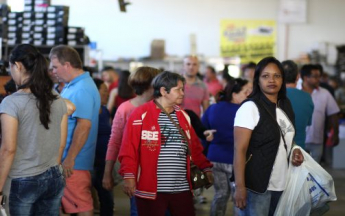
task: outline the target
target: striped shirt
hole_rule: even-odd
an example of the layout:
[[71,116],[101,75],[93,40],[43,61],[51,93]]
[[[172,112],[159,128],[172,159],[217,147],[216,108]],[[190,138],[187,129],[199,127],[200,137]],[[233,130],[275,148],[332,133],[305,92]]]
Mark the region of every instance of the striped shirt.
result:
[[[179,132],[178,128],[171,122],[167,115],[161,112],[159,116],[158,121],[160,127],[161,133],[161,150],[158,159],[157,178],[158,176],[157,188],[157,192],[161,192],[170,193],[178,192],[190,190],[188,182],[186,177],[187,173],[186,167],[187,159],[186,161],[187,147],[186,142],[182,136]],[[175,111],[170,114],[176,123],[179,124]]]

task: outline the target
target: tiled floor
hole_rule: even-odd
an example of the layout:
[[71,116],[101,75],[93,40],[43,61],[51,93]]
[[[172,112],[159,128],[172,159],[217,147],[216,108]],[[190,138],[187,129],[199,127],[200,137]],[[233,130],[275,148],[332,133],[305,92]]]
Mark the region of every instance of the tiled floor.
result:
[[[326,168],[333,177],[335,182],[336,193],[338,198],[339,199],[335,202],[330,203],[330,210],[324,215],[329,216],[345,216],[345,169],[334,169]],[[116,210],[114,215],[119,216],[126,216],[130,215],[129,212],[129,200],[126,196],[122,191],[121,184],[114,188],[115,198],[115,210]],[[204,192],[204,196],[206,197],[208,202],[205,204],[195,204],[196,210],[196,216],[208,216],[210,208],[210,203],[213,197],[214,191],[212,187]],[[229,201],[226,215],[228,216],[232,215],[232,205],[231,201]]]

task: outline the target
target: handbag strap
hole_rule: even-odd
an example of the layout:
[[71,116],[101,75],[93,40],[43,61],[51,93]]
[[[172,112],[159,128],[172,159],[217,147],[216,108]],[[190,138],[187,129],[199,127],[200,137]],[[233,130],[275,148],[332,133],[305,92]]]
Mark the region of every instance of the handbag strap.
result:
[[181,128],[179,124],[177,124],[168,112],[162,107],[160,103],[155,100],[154,99],[154,103],[167,115],[170,120],[175,126],[179,131],[179,132],[185,140],[187,144],[187,148],[188,152],[187,152],[190,156],[191,154],[191,153],[188,142],[188,139],[185,133],[182,128]]
[[[284,147],[286,151],[287,154],[288,152],[287,145],[285,139],[285,137],[281,129],[281,128],[276,119],[273,115],[268,109],[265,104],[264,104],[259,100],[257,100],[260,105],[264,107],[264,108],[269,114],[273,119],[274,121],[277,125],[279,129],[282,139],[283,139]],[[287,159],[289,165],[289,160],[291,152],[290,150],[290,154],[289,152]]]

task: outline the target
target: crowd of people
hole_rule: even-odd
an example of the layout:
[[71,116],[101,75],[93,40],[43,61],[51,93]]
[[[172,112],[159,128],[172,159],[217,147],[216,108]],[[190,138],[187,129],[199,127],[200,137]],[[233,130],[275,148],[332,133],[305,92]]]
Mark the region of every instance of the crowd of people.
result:
[[0,162],[0,200],[8,196],[7,209],[10,215],[93,215],[94,209],[93,204],[92,187],[96,189],[100,206],[100,215],[114,215],[114,171],[116,162],[121,163],[118,172],[123,177],[123,190],[130,200],[130,215],[155,216],[171,215],[176,216],[195,215],[194,199],[203,203],[207,202],[202,195],[202,189],[196,194],[192,187],[190,166],[192,161],[204,174],[209,183],[213,184],[215,193],[211,203],[210,216],[225,216],[228,201],[233,193],[234,215],[273,215],[286,184],[288,166],[300,166],[304,159],[300,148],[306,149],[317,162],[321,162],[326,138],[332,147],[339,143],[338,130],[338,101],[329,90],[338,83],[330,78],[330,85],[321,81],[325,73],[321,65],[306,64],[300,68],[291,60],[281,62],[273,57],[266,57],[256,64],[252,62],[244,66],[241,79],[231,77],[226,67],[221,75],[222,79],[218,80],[218,72],[211,66],[207,66],[201,79],[199,59],[195,56],[186,56],[183,61],[183,70],[181,74],[145,66],[137,68],[133,73],[108,67],[104,68],[97,78],[84,70],[79,54],[71,47],[62,44],[51,49],[48,61],[34,46],[22,44],[12,50],[9,61],[12,81],[4,87],[10,89],[0,105],[1,135]]

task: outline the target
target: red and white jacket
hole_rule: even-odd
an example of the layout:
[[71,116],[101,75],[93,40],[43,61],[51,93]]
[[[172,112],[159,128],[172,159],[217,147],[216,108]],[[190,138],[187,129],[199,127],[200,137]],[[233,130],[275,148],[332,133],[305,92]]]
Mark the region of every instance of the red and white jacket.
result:
[[[119,172],[124,178],[124,179],[133,178],[137,179],[135,195],[142,198],[152,199],[156,199],[157,191],[157,175],[158,157],[160,152],[161,142],[161,133],[158,121],[159,115],[161,111],[152,100],[135,109],[132,113],[126,125],[119,156],[119,160],[121,164]],[[174,108],[181,128],[184,130],[189,140],[188,139],[189,146],[194,164],[204,171],[211,171],[212,163],[202,154],[203,148],[193,128],[192,128],[188,114],[178,106],[175,106]],[[190,179],[190,157],[187,156],[187,175],[186,177],[192,190]]]

